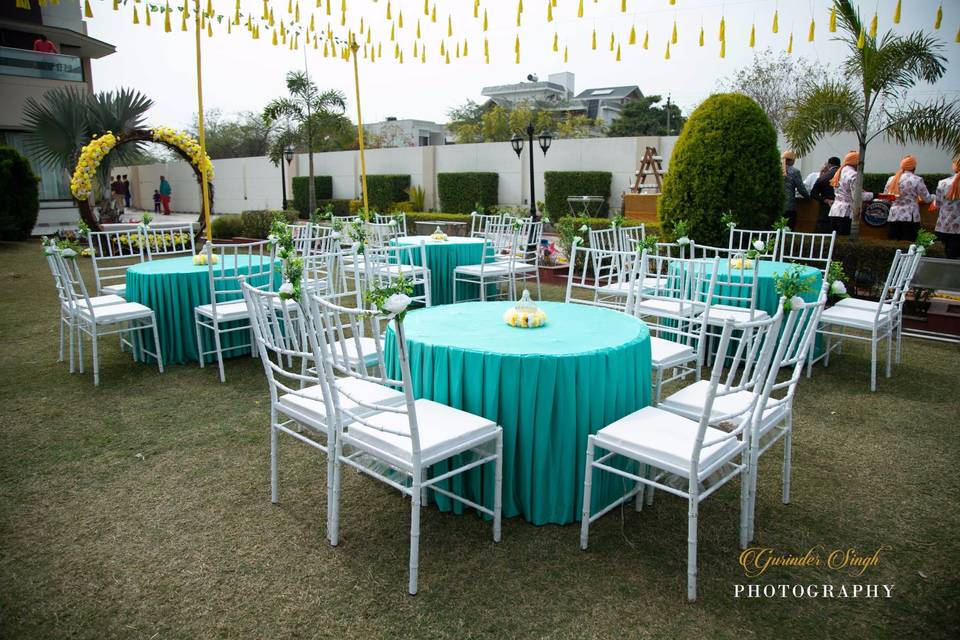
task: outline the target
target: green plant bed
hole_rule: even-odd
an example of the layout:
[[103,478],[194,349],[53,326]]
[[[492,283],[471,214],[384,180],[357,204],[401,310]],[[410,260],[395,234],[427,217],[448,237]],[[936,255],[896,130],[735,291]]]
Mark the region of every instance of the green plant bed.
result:
[[[294,177],[292,180],[293,202],[293,208],[297,210],[302,218],[309,218],[309,177]],[[315,199],[319,208],[320,202],[332,198],[332,176],[314,176],[315,194]]]
[[[242,212],[241,214],[221,215],[214,217],[212,224],[212,233],[214,237],[224,239],[240,237],[259,239],[266,239],[269,234],[273,218],[278,211],[270,210],[252,210]],[[289,223],[293,223],[299,219],[298,211],[288,210],[283,214]]]
[[478,205],[484,208],[495,206],[499,200],[499,177],[497,173],[489,172],[462,172],[458,173],[438,173],[437,178],[441,208],[446,211],[468,214],[475,210]]
[[600,196],[606,198],[598,213],[605,217],[609,211],[609,201],[612,178],[612,172],[590,171],[546,171],[544,175],[546,212],[554,217],[562,216],[569,211],[567,200],[568,196]]

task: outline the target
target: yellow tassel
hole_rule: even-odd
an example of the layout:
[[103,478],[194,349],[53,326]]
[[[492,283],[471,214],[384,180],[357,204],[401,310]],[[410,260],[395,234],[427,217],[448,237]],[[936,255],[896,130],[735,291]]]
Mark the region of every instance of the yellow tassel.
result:
[[387,21],[392,19],[391,4],[388,0],[386,10],[386,17]]
[[725,20],[722,16],[720,23],[719,32],[719,40],[721,41],[725,41]]
[[857,41],[857,48],[863,49],[865,45],[865,33],[862,26]]
[[[519,65],[520,63],[520,55],[519,48],[518,46],[515,56],[515,64]],[[519,45],[519,40],[518,43]]]
[[592,50],[596,50],[597,46],[596,37],[596,30],[594,29],[592,33]]
[[547,22],[552,22],[553,20],[552,4],[551,4],[550,0],[548,0],[547,5]]
[[413,45],[413,55],[415,58],[419,57],[418,48],[418,43],[415,41]]
[[364,18],[362,17],[361,17],[359,29],[359,34],[364,34],[365,30]]
[[425,64],[426,60],[426,49],[424,46],[421,50],[421,54],[420,58],[422,64]]
[[792,54],[793,46],[793,36],[792,31],[789,37],[789,38],[787,50],[787,54]]
[[515,52],[519,54],[520,48],[520,42],[519,37],[517,34],[515,41]]
[[327,0],[325,7],[325,14],[328,16],[332,15],[331,14],[331,0]]
[[148,7],[145,11],[145,22],[146,26],[151,26],[151,13]]
[[133,24],[140,24],[137,8],[138,7],[134,6],[133,17]]
[[569,55],[568,48],[566,45],[564,48],[564,62],[567,63],[569,59]]
[[901,0],[897,0],[897,5],[896,3],[893,19],[893,24],[899,24],[901,19]]
[[401,50],[399,58],[399,63],[402,64],[404,63],[403,53]]
[[558,52],[558,33],[555,32],[553,40],[553,44],[552,49],[554,52]]
[[938,7],[935,18],[934,29],[940,29],[941,25],[943,12],[942,9],[942,2]]
[[778,21],[778,12],[776,9],[773,18],[772,32],[776,34],[779,30]]
[[273,31],[272,39],[272,43],[274,46],[278,45],[278,41],[277,32],[275,28]]
[[960,27],[958,27],[958,29],[957,34],[955,38],[955,42],[960,43]]
[[619,62],[621,61],[621,48],[619,44],[618,43],[616,50],[616,61]]
[[719,56],[721,58],[725,58],[725,41],[724,39],[721,43],[720,51]]
[[671,39],[672,44],[676,44],[678,39],[678,33],[676,19],[673,24],[673,27]]
[[445,42],[443,41],[441,41],[440,50],[439,49],[440,53],[441,56],[445,55],[446,51],[445,46]]
[[421,36],[421,27],[419,18],[417,22],[416,37],[419,39]]
[[424,0],[424,15],[429,16],[429,4],[428,0]]
[[831,10],[829,24],[829,33],[835,33],[836,31],[837,14],[836,7],[833,7]]
[[[113,0],[113,10],[116,11],[119,9],[119,0]],[[29,2],[27,2],[28,6],[29,9]]]
[[627,9],[627,4],[626,0],[621,0],[621,11],[622,13],[626,13]]
[[431,22],[436,23],[436,6],[434,3],[434,5],[431,12]]
[[208,37],[212,37],[213,34],[212,29],[212,21],[207,20],[207,33]]
[[670,59],[670,42],[668,41],[666,46],[665,59],[668,60]]
[[478,19],[479,15],[479,8],[480,0],[474,0],[473,9],[473,17]]
[[615,36],[612,32],[610,35],[609,49],[612,53],[613,52],[615,47]]
[[468,42],[465,38],[463,45],[463,56],[466,57],[468,56]]
[[752,25],[750,34],[749,43],[749,47],[754,49],[755,45],[755,25]]
[[293,12],[293,5],[292,0],[288,0],[288,14]]
[[295,22],[299,23],[300,21],[300,15],[299,2],[295,7]]
[[876,38],[877,33],[878,21],[878,16],[875,12],[875,14],[871,20],[870,26],[870,30],[869,34],[871,38]]
[[649,40],[649,30],[646,30],[642,46],[644,50],[648,50]]
[[699,47],[703,47],[705,43],[705,31],[703,26],[701,26],[701,28],[699,36]]
[[636,36],[636,32],[635,25],[632,25],[631,28],[628,43],[630,45],[635,45],[637,40]]
[[391,23],[390,37],[390,41],[395,41],[395,25]]
[[815,22],[812,17],[809,29],[808,38],[809,43],[815,41]]
[[181,31],[187,32],[187,25],[186,18],[185,14],[182,18]]
[[488,29],[488,18],[487,11],[488,10],[484,9],[483,24],[483,30],[485,33]]
[[372,38],[372,33],[368,28],[366,35],[366,44],[371,44]]
[[579,0],[579,4],[578,8],[577,15],[578,18],[582,18],[584,13],[583,0]]
[[461,56],[460,50],[460,46],[459,41],[456,45],[455,53],[455,57],[459,59]]
[[453,37],[452,17],[448,15],[448,30],[447,28],[448,37]]
[[271,28],[275,25],[274,13],[272,7],[271,7],[269,11],[268,23]]
[[519,27],[521,26],[522,8],[522,0],[521,1],[518,5],[517,13],[516,18],[516,26]]
[[89,0],[84,0],[84,18],[93,18],[93,15]]
[[346,14],[344,11],[341,15],[341,26],[345,26],[346,24]]

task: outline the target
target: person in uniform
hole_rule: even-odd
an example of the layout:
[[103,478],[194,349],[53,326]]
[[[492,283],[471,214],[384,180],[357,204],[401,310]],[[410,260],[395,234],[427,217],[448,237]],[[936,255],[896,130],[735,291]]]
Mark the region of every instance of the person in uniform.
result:
[[935,202],[931,208],[939,208],[939,214],[935,230],[937,236],[944,243],[946,257],[952,259],[960,259],[960,155],[953,160],[951,168],[955,175],[945,178],[939,182],[936,191]]
[[801,172],[794,166],[796,159],[796,155],[792,150],[787,150],[782,153],[785,204],[784,209],[788,224],[790,230],[795,230],[796,225],[797,213],[796,197],[798,192],[802,198],[809,198],[810,195],[806,187]]
[[830,157],[821,169],[810,191],[811,198],[818,202],[819,212],[816,227],[816,233],[828,233],[832,231],[829,214],[835,195],[831,180],[839,169],[841,164],[840,157]]
[[[859,152],[851,150],[843,159],[841,167],[834,175],[830,182],[834,190],[834,200],[829,212],[829,216],[832,228],[839,235],[849,235],[854,208],[853,193],[858,176]],[[863,191],[861,197],[864,202],[873,200],[873,192]]]
[[885,192],[897,197],[891,204],[888,219],[889,239],[912,241],[916,238],[920,220],[919,202],[927,203],[933,199],[921,177],[915,174],[917,164],[916,157],[907,154],[900,162],[899,170],[887,180]]

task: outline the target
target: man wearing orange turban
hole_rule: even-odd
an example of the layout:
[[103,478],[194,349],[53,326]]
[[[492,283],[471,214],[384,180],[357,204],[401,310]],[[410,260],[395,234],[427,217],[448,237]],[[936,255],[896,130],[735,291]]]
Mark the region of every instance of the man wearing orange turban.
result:
[[944,179],[939,182],[936,192],[936,205],[940,211],[935,230],[937,235],[944,245],[946,256],[952,259],[960,259],[960,156],[953,160],[952,166],[953,176]]
[[888,219],[890,239],[912,241],[916,238],[920,218],[918,202],[930,202],[932,198],[922,178],[914,173],[917,166],[916,157],[908,155],[901,160],[898,171],[888,179],[885,188],[885,192],[897,197],[891,204]]
[[[834,187],[835,197],[829,213],[832,228],[839,235],[849,235],[854,207],[853,195],[858,175],[858,168],[860,157],[858,151],[850,151],[843,159],[841,167],[834,175],[829,183]],[[873,192],[862,191],[862,201],[868,201],[873,199]]]

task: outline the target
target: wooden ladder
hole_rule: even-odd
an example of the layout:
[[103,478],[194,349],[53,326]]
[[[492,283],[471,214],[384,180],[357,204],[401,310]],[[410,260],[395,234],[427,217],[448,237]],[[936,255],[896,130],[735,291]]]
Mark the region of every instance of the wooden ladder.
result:
[[[656,148],[647,146],[639,168],[635,175],[636,175],[635,183],[631,189],[631,193],[640,193],[645,189],[654,189],[655,193],[659,193],[662,188],[663,169],[662,166],[662,157],[657,154]],[[653,176],[655,184],[646,184],[646,180],[648,176]]]

